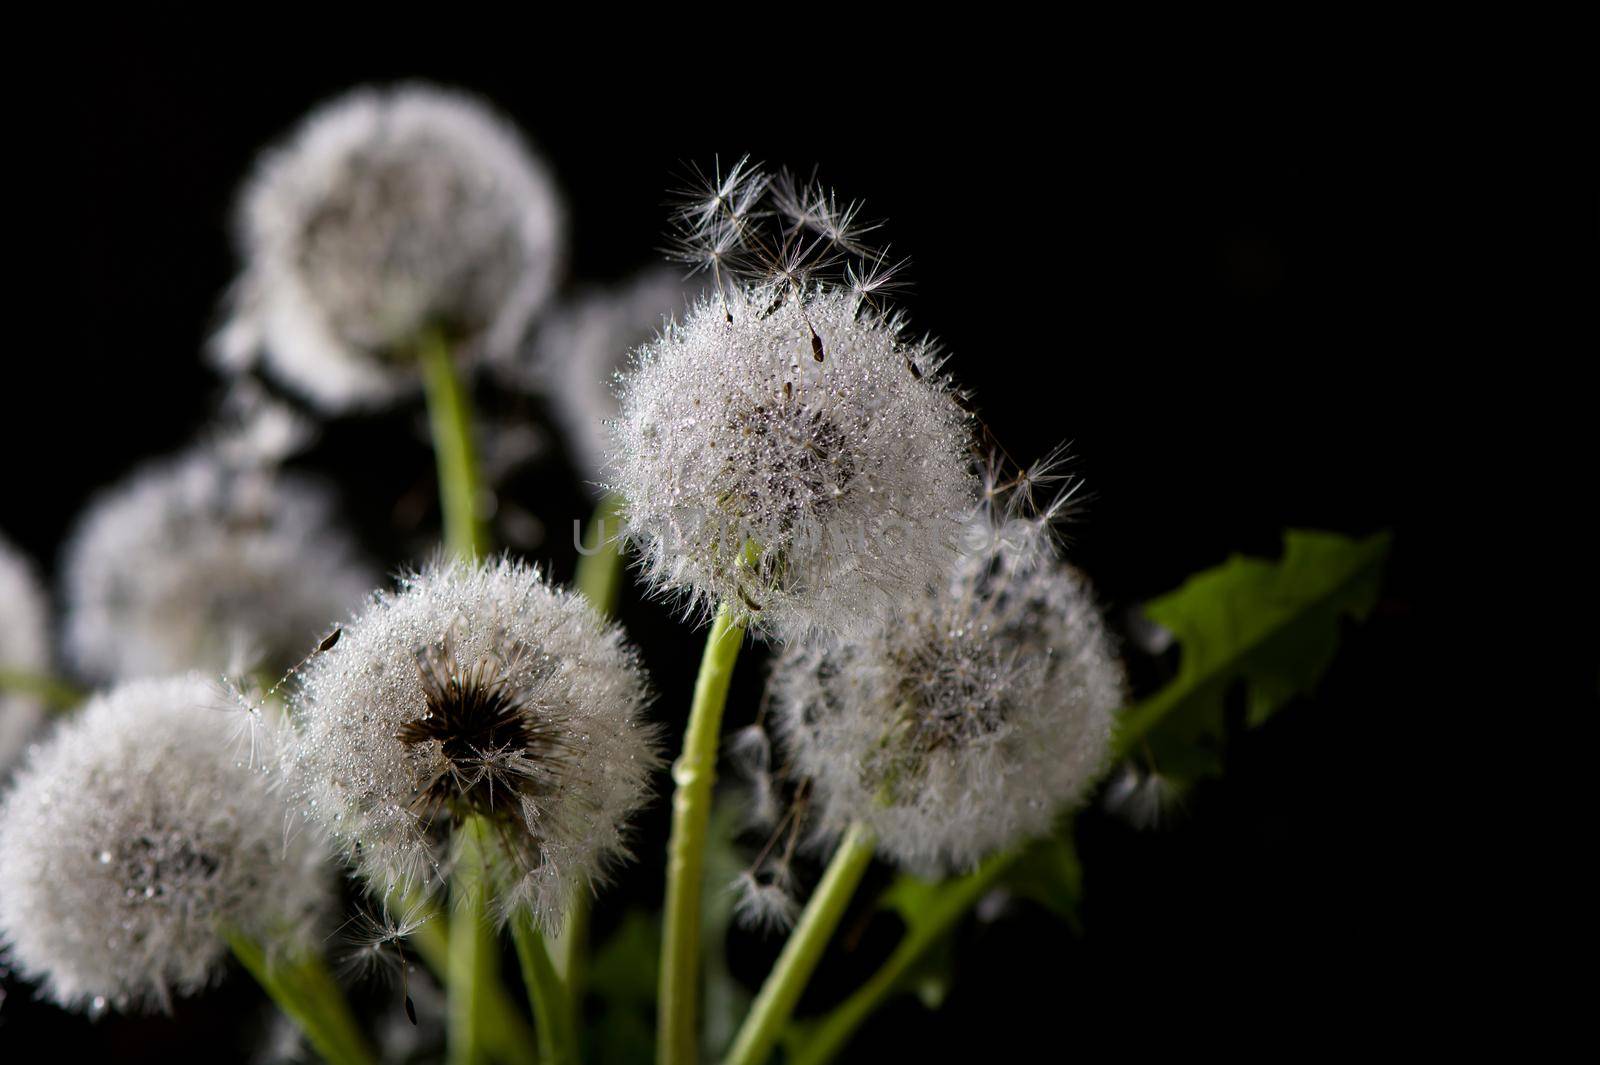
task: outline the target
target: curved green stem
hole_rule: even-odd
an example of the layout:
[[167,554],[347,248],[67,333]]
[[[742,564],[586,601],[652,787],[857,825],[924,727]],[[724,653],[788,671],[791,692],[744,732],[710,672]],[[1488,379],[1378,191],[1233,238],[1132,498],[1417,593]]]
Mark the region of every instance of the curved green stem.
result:
[[319,956],[309,953],[290,958],[269,957],[261,944],[235,930],[224,930],[224,935],[237,959],[249,971],[278,1007],[304,1034],[317,1053],[332,1065],[375,1065],[378,1059],[360,1030],[341,990]]
[[489,880],[485,861],[490,829],[479,816],[468,817],[455,832],[458,850],[452,881],[453,907],[447,957],[447,1046],[450,1065],[481,1065],[487,1055],[483,1027],[482,991],[496,982],[494,967],[494,941],[486,922]]
[[572,1000],[553,964],[543,936],[534,925],[530,915],[522,911],[513,920],[513,935],[524,981],[536,1020],[541,1062],[545,1065],[578,1065],[579,1057]]
[[479,500],[482,488],[472,430],[470,398],[460,381],[450,347],[441,334],[429,332],[420,339],[418,354],[423,379],[436,458],[446,547],[453,554],[468,561],[482,556],[488,549],[488,535],[480,516]]
[[769,1057],[872,859],[876,843],[874,831],[858,821],[848,829],[740,1029],[726,1060],[727,1065],[760,1065]]
[[788,1065],[823,1065],[837,1055],[859,1027],[896,988],[926,952],[943,938],[1010,868],[1021,853],[1020,849],[996,855],[971,873],[944,883],[939,894],[922,914],[922,920],[910,928],[890,956],[874,975],[844,1002],[813,1028],[788,1058]]
[[87,694],[73,685],[48,674],[13,668],[0,668],[0,692],[17,692],[42,700],[50,710],[65,710],[77,705],[86,698]]
[[[898,986],[915,964],[1003,877],[1022,853],[1022,848],[996,855],[968,875],[945,882],[924,921],[909,930],[890,957],[868,981],[805,1033],[788,1057],[788,1065],[824,1065],[842,1050],[859,1027]],[[1115,746],[1119,757],[1136,744],[1167,709],[1157,701],[1158,709],[1138,717],[1122,714]]]
[[658,999],[657,1054],[659,1065],[689,1065],[696,1060],[696,1025],[699,972],[700,909],[704,863],[721,721],[731,678],[745,632],[726,603],[719,610],[708,635],[688,721],[682,752],[671,773],[675,782]]

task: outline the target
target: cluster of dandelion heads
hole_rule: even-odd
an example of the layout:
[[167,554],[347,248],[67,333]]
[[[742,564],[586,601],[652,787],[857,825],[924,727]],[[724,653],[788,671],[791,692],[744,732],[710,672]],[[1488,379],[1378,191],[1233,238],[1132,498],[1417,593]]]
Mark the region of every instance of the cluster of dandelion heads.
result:
[[1081,799],[1108,759],[1113,715],[1124,699],[1124,677],[1113,643],[1081,576],[1057,559],[1039,526],[1013,519],[981,533],[947,580],[906,611],[902,620],[869,639],[844,643],[793,643],[774,666],[772,686],[777,725],[797,772],[811,780],[819,829],[830,836],[858,819],[876,830],[881,851],[912,870],[929,872],[968,868],[996,851],[1048,830],[1057,814]]
[[64,642],[67,655],[82,674],[97,679],[122,679],[184,671],[237,672],[251,667],[278,671],[298,659],[309,642],[363,599],[376,580],[351,541],[335,524],[334,496],[318,482],[293,473],[230,465],[211,453],[200,451],[144,468],[91,503],[66,551]]
[[705,286],[684,280],[671,270],[661,268],[647,271],[616,287],[583,292],[550,314],[540,323],[533,340],[514,361],[503,364],[502,375],[517,388],[549,395],[555,416],[581,469],[593,477],[602,470],[611,443],[607,425],[618,413],[613,381],[626,362],[627,353],[657,335],[667,321],[683,313],[691,299]]
[[761,629],[795,634],[842,631],[885,621],[906,595],[944,572],[955,558],[962,521],[976,497],[966,416],[951,400],[948,380],[936,373],[939,360],[927,344],[909,341],[896,321],[861,308],[847,292],[820,288],[775,301],[764,291],[740,289],[702,299],[684,319],[637,352],[622,382],[609,486],[625,500],[626,533],[641,550],[646,575],[656,588],[682,594],[694,610],[725,601]]
[[387,89],[360,89],[319,108],[280,146],[265,154],[241,199],[238,228],[245,269],[233,293],[232,318],[216,339],[215,355],[224,366],[243,367],[261,356],[269,372],[331,410],[382,403],[415,386],[417,376],[410,364],[423,334],[436,333],[463,354],[503,354],[515,348],[552,288],[562,260],[562,211],[551,177],[516,130],[475,98],[416,84]]
[[[0,673],[43,674],[49,669],[48,613],[45,595],[30,562],[0,537]],[[4,772],[19,756],[40,726],[44,716],[44,706],[40,699],[20,691],[0,687],[0,773]]]
[[282,951],[313,944],[333,900],[331,868],[313,834],[293,830],[288,810],[269,777],[266,759],[251,763],[249,751],[263,752],[275,735],[269,724],[243,735],[244,721],[203,678],[191,676],[130,682],[94,699],[35,750],[16,774],[0,812],[0,925],[10,962],[61,1005],[138,1009],[170,1006],[172,998],[196,992],[217,976],[228,951],[224,930],[238,931]]
[[403,580],[397,592],[379,596],[299,672],[290,699],[295,740],[286,750],[300,807],[348,849],[359,869],[382,890],[427,889],[448,870],[448,827],[470,816],[486,818],[493,831],[492,853],[503,916],[524,905],[546,923],[562,914],[574,889],[590,887],[624,848],[627,818],[646,798],[655,756],[652,730],[640,721],[648,693],[642,668],[619,628],[603,622],[580,596],[553,588],[532,568],[504,560],[486,565],[444,561]]

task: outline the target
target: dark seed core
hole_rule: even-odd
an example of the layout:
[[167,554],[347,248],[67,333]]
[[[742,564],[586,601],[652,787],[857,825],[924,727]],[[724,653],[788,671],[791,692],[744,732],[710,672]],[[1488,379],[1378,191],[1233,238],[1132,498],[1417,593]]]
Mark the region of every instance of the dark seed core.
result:
[[423,715],[403,725],[395,737],[410,748],[437,741],[446,764],[416,795],[412,807],[430,819],[445,811],[456,821],[469,814],[510,815],[517,811],[517,796],[538,797],[550,788],[547,778],[532,775],[518,764],[525,761],[547,765],[559,757],[561,742],[545,718],[530,712],[528,687],[516,679],[516,668],[523,655],[518,648],[487,654],[466,668],[458,665],[448,640],[415,651],[425,702]]

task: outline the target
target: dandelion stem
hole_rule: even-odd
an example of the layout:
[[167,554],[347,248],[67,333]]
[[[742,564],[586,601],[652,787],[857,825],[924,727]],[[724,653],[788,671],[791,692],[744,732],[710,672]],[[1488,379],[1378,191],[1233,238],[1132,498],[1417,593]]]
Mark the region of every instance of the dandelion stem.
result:
[[513,917],[512,930],[524,981],[536,1021],[541,1065],[578,1065],[579,1059],[573,1002],[553,964],[543,936],[535,926],[531,915],[524,910]]
[[[486,927],[489,887],[485,865],[488,828],[478,817],[469,818],[457,829],[459,851],[454,883],[454,912],[445,961],[448,1013],[448,1052],[451,1065],[476,1065],[483,1060],[494,1031],[503,1032],[504,1011],[494,1008],[504,996],[495,971],[495,940]],[[467,561],[481,557],[488,547],[488,535],[479,515],[480,478],[474,444],[469,398],[457,374],[450,347],[441,334],[430,330],[420,338],[418,353],[424,381],[436,459],[446,550]]]
[[49,675],[20,669],[0,668],[0,692],[18,692],[41,699],[52,710],[65,710],[77,705],[86,698],[86,694],[72,684]]
[[623,553],[618,534],[620,527],[621,498],[609,493],[597,506],[585,534],[586,553],[580,554],[574,584],[600,615],[609,616],[613,613],[621,582]]
[[[602,616],[608,617],[613,613],[621,583],[623,558],[621,543],[618,538],[622,501],[616,494],[609,494],[596,506],[582,543],[594,553],[580,553],[574,583],[576,588]],[[556,972],[564,982],[576,1012],[583,1001],[584,961],[587,949],[590,900],[586,892],[576,892],[563,920],[563,927],[548,945]]]
[[971,873],[944,882],[887,960],[872,977],[809,1031],[808,1035],[786,1058],[788,1065],[825,1065],[841,1051],[859,1027],[900,984],[918,961],[973,907],[1015,863],[1023,849],[1017,848],[991,857]]
[[317,1053],[332,1065],[375,1065],[378,1059],[361,1033],[342,991],[319,957],[309,953],[290,958],[270,957],[260,943],[234,930],[223,930],[235,956],[252,975],[278,1007],[304,1034]]
[[[480,989],[479,1002],[483,1042],[490,1058],[504,1065],[538,1065],[539,1059],[534,1049],[534,1032],[503,986],[496,981]],[[446,916],[438,912],[418,927],[409,938],[410,944],[430,970],[443,982],[449,971],[449,934]]]
[[555,971],[566,987],[576,1010],[582,1001],[585,957],[587,951],[590,907],[590,902],[586,895],[576,893],[563,921],[563,927],[548,945]]
[[761,1065],[771,1053],[872,859],[876,841],[874,832],[860,821],[850,826],[738,1032],[725,1065]]
[[[1016,848],[990,857],[972,873],[944,882],[935,901],[926,909],[923,921],[910,930],[879,970],[848,998],[814,1026],[787,1058],[789,1065],[825,1065],[841,1051],[859,1027],[896,988],[915,963],[979,901],[1019,858],[1024,848]],[[1136,718],[1125,710],[1119,717],[1120,724],[1115,751],[1120,759],[1145,739],[1153,724],[1171,707],[1158,696],[1148,704],[1150,711]]]
[[485,1060],[483,990],[494,982],[494,940],[485,921],[489,886],[485,851],[491,832],[480,816],[467,817],[455,833],[458,849],[452,883],[453,907],[447,962],[448,1061],[453,1065],[480,1065]]
[[446,548],[457,556],[469,560],[480,557],[488,548],[488,536],[478,512],[481,483],[473,437],[469,397],[458,375],[450,347],[441,334],[431,330],[421,338],[418,352],[427,399],[432,436],[436,456]]
[[658,1065],[689,1065],[696,1060],[696,1006],[699,977],[699,941],[703,871],[721,720],[731,678],[745,632],[732,607],[725,602],[718,612],[709,633],[697,681],[681,755],[673,767],[674,795],[659,988]]

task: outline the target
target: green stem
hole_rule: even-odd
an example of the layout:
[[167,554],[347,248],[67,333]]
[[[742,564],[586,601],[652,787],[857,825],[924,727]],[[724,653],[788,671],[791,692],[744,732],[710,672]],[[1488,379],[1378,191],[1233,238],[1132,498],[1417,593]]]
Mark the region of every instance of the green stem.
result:
[[672,769],[675,784],[664,919],[664,933],[659,982],[658,1065],[689,1065],[696,1060],[696,1005],[699,975],[700,905],[706,844],[721,721],[733,670],[745,633],[728,604],[722,604],[710,629],[696,685],[681,755]]
[[[891,956],[870,979],[808,1032],[789,1060],[789,1065],[824,1065],[844,1047],[858,1028],[897,987],[911,967],[955,925],[1011,867],[1022,852],[1022,847],[995,856],[972,873],[946,883],[926,922],[908,932]],[[1144,712],[1136,715],[1125,712],[1118,717],[1119,726],[1114,743],[1117,758],[1125,756],[1164,715],[1173,703],[1161,694],[1141,707]]]
[[[575,576],[575,587],[603,617],[613,615],[622,581],[623,555],[619,537],[622,499],[609,493],[598,505],[585,532],[583,544],[591,553],[580,553]],[[591,900],[586,890],[578,890],[563,919],[563,927],[550,941],[549,946],[555,968],[565,985],[576,1010],[580,1010],[583,994],[585,957],[588,947],[588,930]]]
[[[479,990],[479,1020],[483,1042],[491,1058],[503,1065],[538,1065],[539,1058],[534,1049],[535,1034],[505,988],[497,980]],[[410,938],[410,943],[425,964],[443,983],[448,974],[450,961],[448,919],[439,912],[419,927]]]
[[458,851],[452,883],[453,905],[446,970],[448,1031],[447,1036],[448,1060],[452,1065],[478,1065],[485,1060],[486,1050],[481,1023],[483,1014],[481,990],[494,984],[494,940],[487,927],[488,873],[485,863],[490,830],[481,817],[468,817],[456,831]]
[[[498,983],[494,965],[494,940],[486,926],[489,888],[486,867],[488,828],[479,817],[469,817],[456,831],[458,850],[452,891],[454,911],[445,960],[448,1022],[448,1054],[451,1065],[477,1065],[485,1059],[487,1034],[483,1023]],[[436,459],[446,549],[457,558],[473,562],[485,552],[489,540],[479,516],[480,479],[474,446],[469,399],[458,377],[450,346],[438,332],[429,332],[420,337],[418,353],[426,394]]]
[[769,1057],[872,859],[876,842],[874,831],[857,821],[848,830],[737,1034],[725,1065],[760,1065]]
[[578,1065],[579,1059],[573,1005],[567,990],[553,964],[543,936],[535,926],[530,915],[522,911],[512,921],[514,939],[525,984],[536,1021],[541,1061],[545,1065]]
[[223,930],[234,954],[284,1014],[296,1024],[319,1055],[333,1065],[375,1065],[377,1058],[361,1032],[340,988],[319,957],[309,952],[293,958],[269,957],[260,943],[236,930]]
[[0,668],[0,692],[17,692],[40,699],[52,710],[68,709],[81,703],[86,697],[86,693],[69,683],[47,674],[12,668]]
[[606,496],[597,506],[584,535],[584,551],[580,553],[574,582],[577,589],[602,616],[610,616],[614,611],[622,577],[623,552],[619,536],[622,501],[615,494]]
[[1016,849],[993,857],[972,873],[947,882],[914,927],[910,928],[887,960],[872,977],[814,1028],[787,1059],[789,1065],[825,1065],[843,1048],[859,1027],[898,986],[912,968],[930,948],[940,941],[1010,868],[1022,851]]
[[580,891],[575,893],[571,904],[563,920],[563,927],[549,944],[555,970],[567,988],[575,1006],[582,1001],[584,972],[584,959],[587,952],[590,905],[587,895]]
[[450,346],[438,332],[429,332],[420,339],[418,355],[423,377],[436,458],[446,547],[453,554],[468,561],[482,556],[488,549],[488,536],[480,516],[481,481],[472,431],[470,399],[458,376]]

